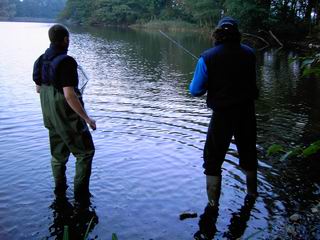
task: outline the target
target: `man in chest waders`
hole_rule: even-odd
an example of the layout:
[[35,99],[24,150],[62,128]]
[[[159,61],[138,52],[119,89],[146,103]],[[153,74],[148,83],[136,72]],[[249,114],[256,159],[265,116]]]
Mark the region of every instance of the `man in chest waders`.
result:
[[89,204],[90,193],[89,190],[89,181],[91,173],[91,167],[95,149],[87,124],[94,130],[96,129],[96,122],[88,116],[84,108],[84,106],[78,86],[77,62],[71,57],[67,55],[69,43],[69,31],[63,26],[58,24],[51,27],[49,30],[50,47],[37,59],[34,65],[33,78],[36,85],[36,90],[40,95],[41,105],[43,116],[44,125],[49,131],[50,146],[52,158],[51,162],[53,175],[55,183],[55,193],[57,197],[65,197],[65,193],[67,188],[66,177],[66,164],[71,152],[76,158],[76,171],[74,179],[74,193],[75,201],[82,206]]
[[206,184],[209,206],[218,208],[221,188],[221,167],[223,163],[233,135],[237,149],[239,154],[240,166],[246,174],[247,196],[257,197],[257,163],[256,140],[256,122],[254,101],[258,96],[258,91],[256,85],[256,64],[255,55],[252,49],[245,45],[240,43],[241,35],[238,29],[238,25],[236,21],[229,17],[225,17],[220,20],[216,29],[213,35],[215,39],[215,46],[202,53],[195,70],[194,77],[190,85],[190,91],[193,96],[200,96],[207,93],[207,106],[213,110],[213,112],[209,126],[203,155],[204,159],[204,173],[206,176]]

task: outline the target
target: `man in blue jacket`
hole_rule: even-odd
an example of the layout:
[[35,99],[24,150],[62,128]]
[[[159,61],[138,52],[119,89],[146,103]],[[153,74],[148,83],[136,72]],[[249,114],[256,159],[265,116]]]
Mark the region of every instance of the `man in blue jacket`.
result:
[[36,90],[40,95],[41,105],[43,116],[44,125],[49,131],[50,146],[52,158],[51,160],[52,170],[55,182],[55,193],[57,197],[64,197],[67,188],[66,175],[66,164],[71,152],[76,158],[76,173],[74,179],[74,193],[76,202],[83,206],[89,204],[89,181],[91,173],[92,160],[94,155],[95,149],[87,124],[95,131],[96,125],[95,121],[87,115],[78,86],[77,62],[72,57],[67,54],[69,43],[69,31],[62,25],[57,24],[52,26],[49,30],[50,47],[37,59],[34,65],[33,75],[33,79],[36,85]]
[[195,70],[194,77],[190,85],[190,91],[193,96],[200,96],[207,93],[207,106],[213,110],[212,117],[209,126],[203,155],[204,159],[204,172],[206,176],[207,193],[210,206],[218,207],[221,188],[221,167],[223,163],[233,135],[239,155],[240,167],[246,172],[247,190],[248,196],[257,196],[257,164],[256,141],[256,122],[254,101],[258,96],[258,91],[256,85],[256,61],[254,51],[249,47],[240,43],[241,39],[241,35],[238,29],[237,21],[230,17],[225,17],[220,20],[216,29],[213,35],[215,39],[215,46],[202,53],[199,59]]

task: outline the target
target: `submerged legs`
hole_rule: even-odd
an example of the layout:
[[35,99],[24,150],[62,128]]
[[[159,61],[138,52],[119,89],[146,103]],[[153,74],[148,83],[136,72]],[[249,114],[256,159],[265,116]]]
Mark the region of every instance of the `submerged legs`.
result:
[[246,171],[246,177],[247,193],[248,195],[253,197],[257,197],[258,194],[257,189],[257,171]]

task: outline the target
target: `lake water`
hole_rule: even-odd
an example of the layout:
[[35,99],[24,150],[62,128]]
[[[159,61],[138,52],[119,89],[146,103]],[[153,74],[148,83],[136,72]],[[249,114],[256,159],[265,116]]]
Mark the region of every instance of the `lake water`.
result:
[[[188,88],[196,62],[190,56],[163,37],[159,32],[127,29],[85,28],[71,28],[71,42],[69,53],[82,65],[90,79],[84,94],[86,108],[90,115],[97,120],[97,130],[92,133],[96,148],[91,181],[92,205],[99,220],[90,233],[89,239],[110,239],[115,232],[120,240],[151,239],[158,240],[162,239],[183,240],[191,239],[199,229],[198,220],[206,205],[205,178],[202,167],[202,150],[211,113],[206,107],[204,98],[192,98],[188,92]],[[223,168],[223,187],[215,235],[215,239],[232,239],[254,235],[253,239],[275,239],[277,235],[290,239],[286,232],[289,222],[288,217],[297,212],[301,214],[302,220],[299,225],[300,239],[308,239],[312,231],[319,231],[319,222],[311,223],[307,217],[309,210],[319,202],[320,189],[318,173],[305,162],[291,160],[283,161],[266,157],[266,150],[273,142],[291,146],[316,140],[320,131],[320,81],[300,78],[298,62],[289,64],[288,59],[294,55],[284,51],[270,50],[258,53],[258,83],[261,94],[257,107],[259,163],[259,196],[253,208],[247,209],[242,206],[245,195],[245,177],[237,165],[238,160],[235,145],[231,144]],[[54,200],[47,129],[43,127],[39,98],[31,77],[34,60],[49,46],[47,31],[51,24],[45,23],[14,23],[0,22],[0,193],[0,239],[56,239],[60,230],[57,211],[51,206]],[[206,37],[192,33],[169,33],[197,56],[211,45]],[[70,187],[67,192],[70,203],[74,203],[72,191],[75,159],[70,157],[67,173]],[[179,215],[184,212],[195,212],[199,217],[180,221]]]

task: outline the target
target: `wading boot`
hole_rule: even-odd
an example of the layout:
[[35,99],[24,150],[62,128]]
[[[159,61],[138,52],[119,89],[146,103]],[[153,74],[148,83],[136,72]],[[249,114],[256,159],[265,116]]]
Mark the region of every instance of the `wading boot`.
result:
[[247,191],[247,195],[251,197],[256,198],[258,196],[257,187],[257,172],[255,171],[246,171],[246,177]]
[[210,206],[213,207],[217,208],[219,204],[219,201],[221,189],[221,176],[211,176],[207,175],[206,178],[206,185],[208,200]]
[[214,237],[217,231],[216,224],[218,216],[218,213],[219,209],[217,208],[212,207],[208,204],[205,208],[204,212],[200,217],[198,225],[199,225],[199,229],[194,235],[194,239],[197,240],[209,240],[214,239]]

